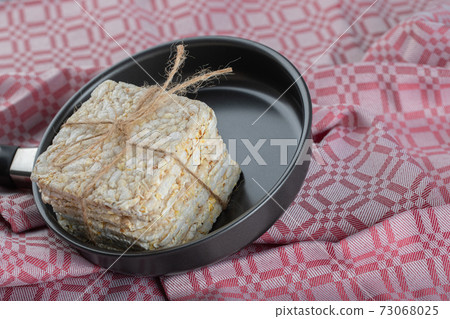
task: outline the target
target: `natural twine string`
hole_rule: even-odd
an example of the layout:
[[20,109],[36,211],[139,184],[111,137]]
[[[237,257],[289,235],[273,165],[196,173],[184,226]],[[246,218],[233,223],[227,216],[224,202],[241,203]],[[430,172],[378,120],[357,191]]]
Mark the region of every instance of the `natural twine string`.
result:
[[[220,69],[216,71],[201,73],[181,83],[176,84],[172,83],[174,77],[178,72],[182,66],[186,58],[185,49],[183,45],[176,45],[177,53],[171,69],[168,73],[167,78],[162,87],[152,86],[148,87],[138,101],[136,109],[128,114],[126,119],[118,118],[116,114],[115,120],[100,120],[73,122],[66,122],[62,127],[69,126],[92,125],[107,126],[102,133],[91,136],[77,141],[62,149],[55,158],[55,166],[61,168],[84,156],[93,152],[98,148],[103,146],[105,142],[115,135],[120,134],[125,137],[125,141],[129,140],[132,127],[145,119],[155,111],[161,104],[162,99],[170,97],[170,94],[183,93],[189,88],[193,86],[201,87],[204,82],[212,78],[231,73],[233,68]],[[86,199],[95,188],[97,181],[107,172],[119,162],[126,151],[125,145],[121,152],[114,157],[111,162],[100,170],[96,175],[84,188],[79,195],[81,199],[82,217],[85,225],[88,231],[89,239],[95,242],[88,220],[86,209]],[[171,157],[186,171],[196,179],[216,200],[221,205],[224,210],[226,203],[174,154],[160,149],[150,149]],[[98,139],[77,155],[69,159],[63,160],[61,154],[65,152],[68,148],[86,141]]]

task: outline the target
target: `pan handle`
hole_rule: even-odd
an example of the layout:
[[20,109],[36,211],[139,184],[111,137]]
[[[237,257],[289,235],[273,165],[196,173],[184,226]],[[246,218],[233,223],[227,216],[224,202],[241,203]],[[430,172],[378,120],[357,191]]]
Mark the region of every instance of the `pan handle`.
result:
[[8,187],[30,187],[31,183],[30,177],[34,162],[35,157],[37,152],[37,148],[21,148],[16,146],[0,145],[0,185]]

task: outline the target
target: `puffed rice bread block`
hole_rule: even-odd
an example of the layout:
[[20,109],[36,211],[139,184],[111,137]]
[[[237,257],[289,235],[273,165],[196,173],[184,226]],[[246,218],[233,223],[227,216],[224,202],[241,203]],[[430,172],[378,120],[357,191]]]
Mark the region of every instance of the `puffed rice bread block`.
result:
[[[36,182],[41,192],[43,201],[52,205],[61,227],[79,238],[92,238],[99,246],[121,249],[135,243],[134,247],[150,250],[178,245],[206,235],[223,209],[220,203],[200,181],[204,183],[221,199],[222,203],[227,203],[240,175],[240,167],[231,158],[218,132],[215,114],[205,103],[172,94],[162,100],[156,111],[133,127],[128,139],[120,132],[109,138],[103,145],[66,165],[56,165],[58,161],[70,160],[90,146],[95,139],[83,140],[104,133],[105,125],[89,125],[63,126],[54,139],[51,146],[37,159],[31,178]],[[68,123],[73,122],[124,119],[132,112],[145,89],[129,84],[108,80],[99,85],[92,93],[90,98],[68,119]],[[126,152],[115,165],[100,177],[91,191],[86,195],[84,209],[80,198],[84,189],[98,174],[107,165],[122,151],[124,147],[128,147]],[[127,141],[132,141],[139,146],[125,146]],[[167,152],[148,152],[149,147]],[[186,168],[196,175],[196,179]]]

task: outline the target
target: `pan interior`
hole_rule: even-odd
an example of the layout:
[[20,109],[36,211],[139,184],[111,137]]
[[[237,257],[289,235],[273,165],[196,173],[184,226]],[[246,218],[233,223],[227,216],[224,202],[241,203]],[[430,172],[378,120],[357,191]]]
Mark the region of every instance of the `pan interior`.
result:
[[[289,166],[281,162],[282,150],[279,143],[287,143],[286,163],[290,164],[293,160],[297,147],[291,143],[300,142],[304,122],[304,115],[301,94],[295,85],[285,92],[295,80],[296,71],[290,63],[280,57],[275,57],[268,53],[267,49],[250,47],[246,44],[229,41],[213,41],[208,42],[203,40],[186,43],[189,54],[182,72],[182,78],[186,78],[207,67],[213,70],[227,66],[233,67],[233,75],[213,81],[212,85],[203,88],[187,97],[198,99],[208,104],[216,112],[219,132],[242,169],[242,175],[238,186],[233,193],[228,207],[215,223],[213,231],[230,223],[245,213],[265,197],[280,179]],[[107,79],[132,83],[138,85],[163,83],[170,50],[170,46],[160,46],[135,56],[135,61],[128,59],[98,76],[68,102],[55,120],[53,134],[46,134],[42,146],[43,151],[50,144],[57,130],[66,118],[72,114],[74,107],[87,100],[95,87]]]
[[[218,129],[227,146],[242,169],[241,179],[233,193],[227,208],[220,216],[216,222],[213,229],[217,229],[238,217],[259,202],[281,177],[288,166],[281,163],[281,148],[278,144],[286,140],[290,143],[294,140],[298,141],[300,135],[299,130],[301,128],[290,105],[284,101],[278,102],[253,125],[254,121],[278,98],[278,93],[263,83],[258,84],[258,90],[248,86],[243,82],[235,85],[229,84],[222,86],[205,89],[200,91],[197,98],[203,101],[213,108],[218,119]],[[288,163],[293,159],[296,147],[291,145],[287,147],[286,157]]]

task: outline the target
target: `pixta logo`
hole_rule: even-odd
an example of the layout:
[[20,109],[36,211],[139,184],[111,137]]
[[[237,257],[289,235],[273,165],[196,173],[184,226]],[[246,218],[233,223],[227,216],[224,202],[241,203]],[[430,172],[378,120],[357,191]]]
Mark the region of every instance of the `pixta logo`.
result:
[[[285,139],[281,138],[273,139],[259,139],[251,141],[250,139],[228,139],[224,141],[219,138],[211,138],[189,139],[185,138],[178,132],[163,135],[158,131],[143,130],[129,139],[126,146],[126,167],[145,174],[153,174],[155,169],[160,169],[164,167],[172,160],[179,161],[188,167],[194,167],[200,165],[204,161],[212,162],[223,160],[223,153],[227,148],[229,155],[226,159],[229,165],[238,164],[242,167],[249,165],[268,166],[266,156],[270,153],[271,165],[287,166],[291,164],[293,157],[299,146],[299,141],[291,138]],[[316,144],[310,139],[305,139],[295,165],[301,165],[306,161],[314,160],[320,165],[326,165]],[[276,157],[276,163],[273,162]]]

